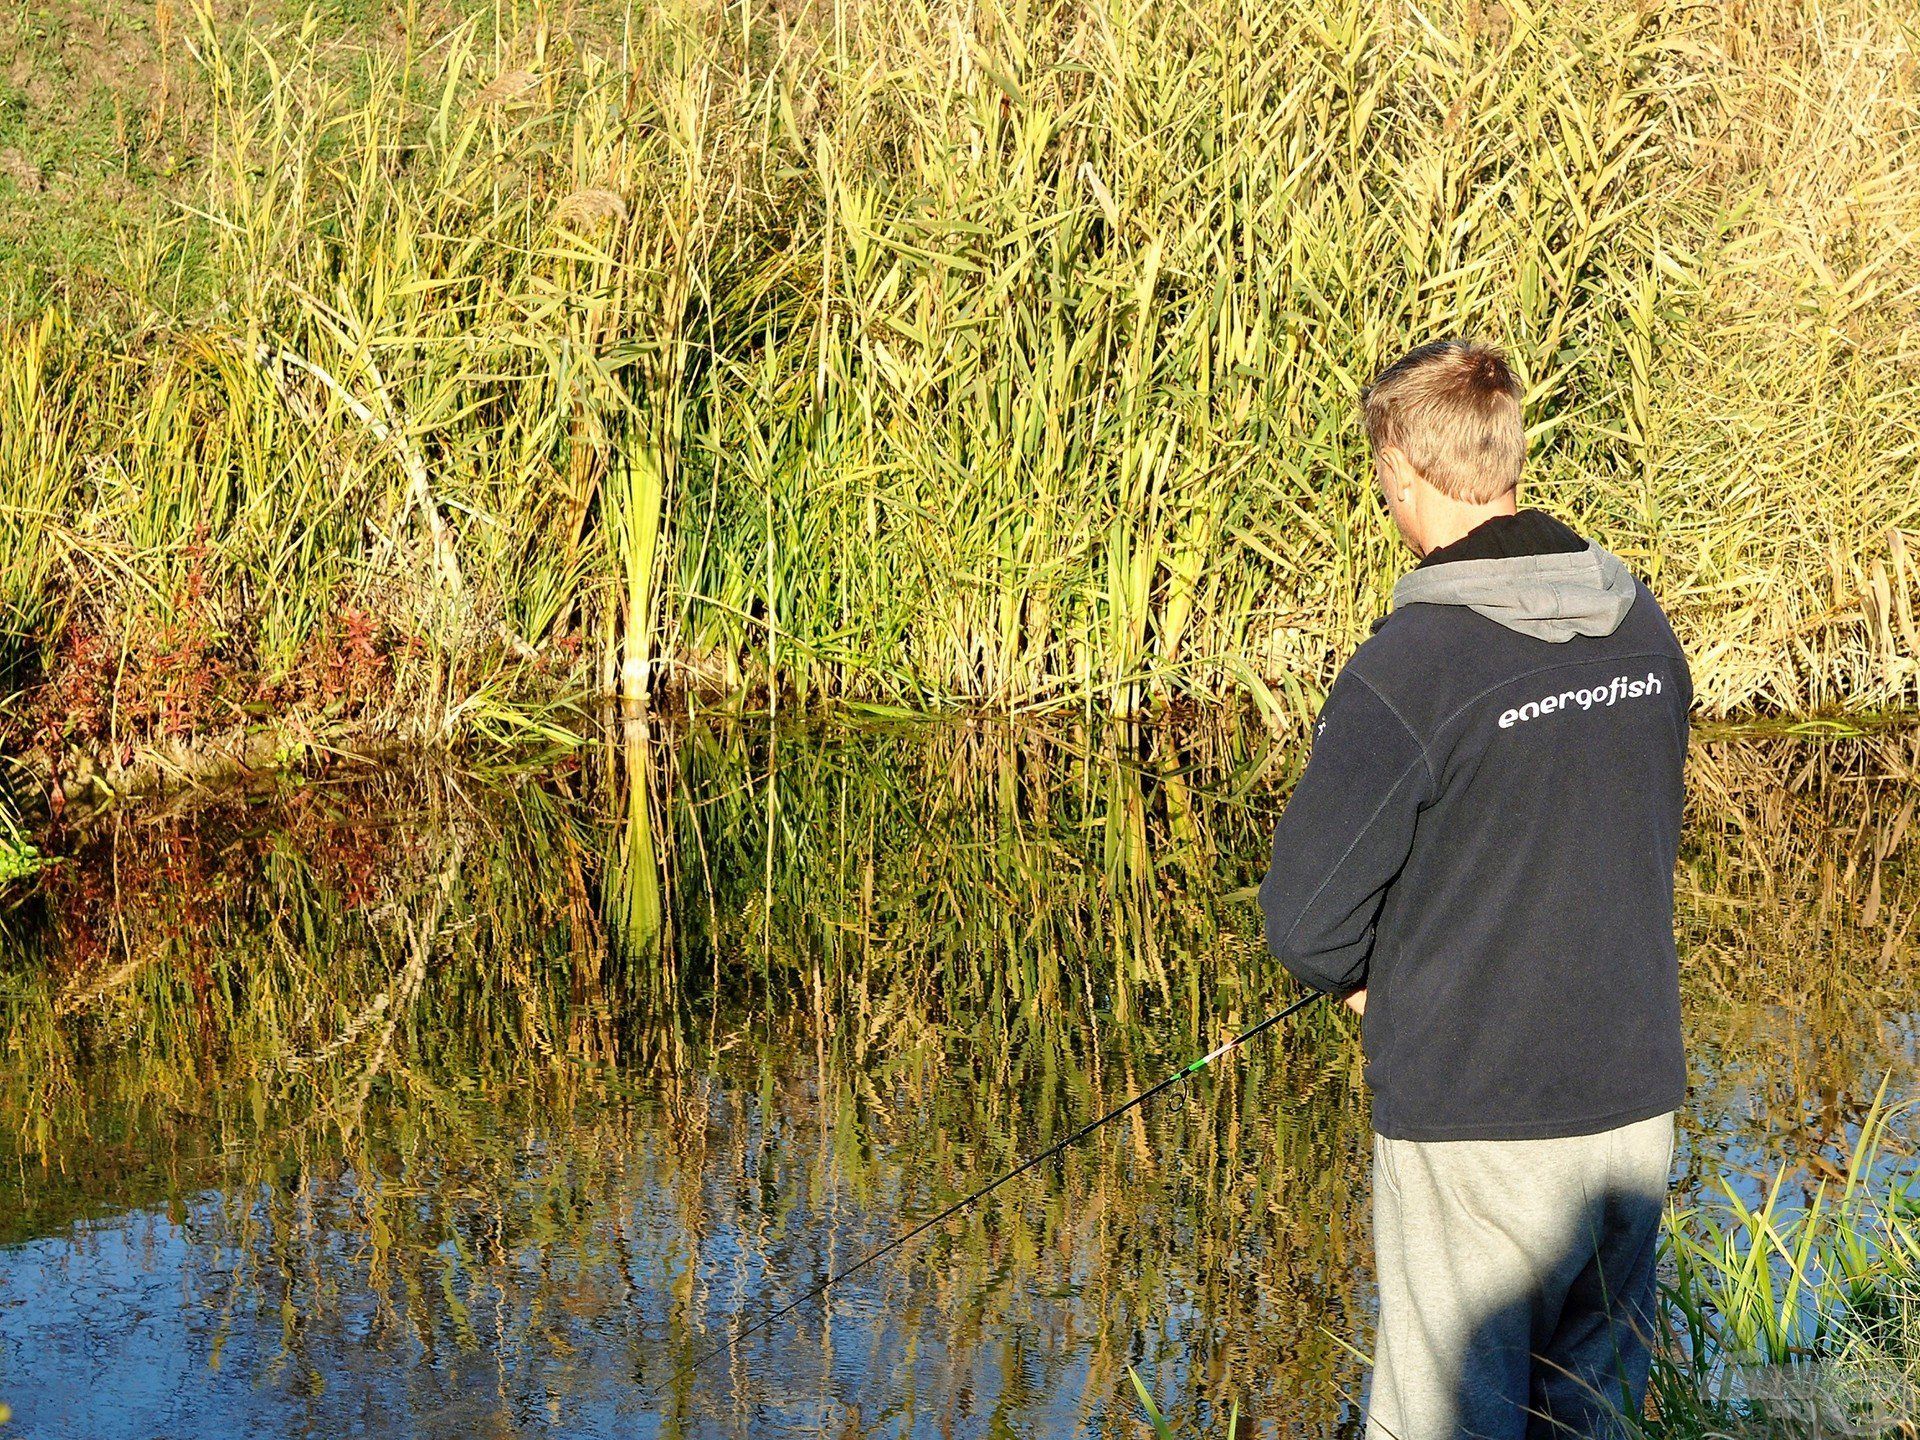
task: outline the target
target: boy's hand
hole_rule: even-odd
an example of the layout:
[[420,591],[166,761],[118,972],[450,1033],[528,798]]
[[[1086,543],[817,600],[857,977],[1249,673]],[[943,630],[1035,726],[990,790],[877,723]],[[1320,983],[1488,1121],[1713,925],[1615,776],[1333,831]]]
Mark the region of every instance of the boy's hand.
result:
[[1363,987],[1344,997],[1344,1003],[1357,1014],[1365,1015],[1367,989]]

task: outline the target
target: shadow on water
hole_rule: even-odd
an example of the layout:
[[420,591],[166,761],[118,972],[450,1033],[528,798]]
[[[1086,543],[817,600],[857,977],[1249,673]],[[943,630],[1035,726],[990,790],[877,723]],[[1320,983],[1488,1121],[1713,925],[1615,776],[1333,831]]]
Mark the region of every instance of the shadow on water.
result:
[[[1246,901],[1295,757],[1256,733],[1156,739],[959,726],[785,730],[715,724],[634,733],[553,771],[496,777],[404,772],[227,797],[185,813],[116,813],[65,839],[70,856],[14,922],[0,976],[7,1061],[0,1084],[0,1391],[29,1435],[309,1434],[747,1436],[1133,1434],[1132,1364],[1203,1422],[1236,1398],[1271,1433],[1352,1433],[1372,1302],[1366,1221],[1368,1135],[1353,1027],[1329,1006],[1173,1092],[649,1402],[676,1365],[943,1204],[1287,1000]],[[1810,1179],[1841,1153],[1882,1076],[1914,1064],[1914,734],[1840,740],[1719,740],[1697,746],[1679,912],[1696,1078],[1679,1161],[1685,1186],[1802,1157]]]

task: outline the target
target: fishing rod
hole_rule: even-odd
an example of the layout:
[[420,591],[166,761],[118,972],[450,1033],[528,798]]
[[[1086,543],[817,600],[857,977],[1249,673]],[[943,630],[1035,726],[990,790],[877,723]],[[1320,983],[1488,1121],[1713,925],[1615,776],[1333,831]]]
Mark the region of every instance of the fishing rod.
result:
[[771,1313],[739,1333],[682,1364],[647,1394],[649,1401],[736,1344],[761,1331],[821,1295],[826,1289],[858,1272],[935,1227],[1018,1176],[1058,1154],[1115,1119],[1139,1107],[1149,1099],[1212,1064],[1215,1060],[1311,1005],[1323,993],[1315,991],[1303,997],[1237,1035],[1049,1147],[1025,1159],[1010,1170],[839,1271],[832,1274],[797,1299]]

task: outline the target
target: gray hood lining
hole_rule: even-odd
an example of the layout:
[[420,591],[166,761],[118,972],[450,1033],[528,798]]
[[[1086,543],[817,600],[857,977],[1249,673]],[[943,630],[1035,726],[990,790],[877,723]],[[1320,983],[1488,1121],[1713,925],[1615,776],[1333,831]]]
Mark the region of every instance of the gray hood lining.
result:
[[1585,551],[1449,562],[1409,573],[1394,586],[1393,609],[1412,604],[1461,605],[1516,632],[1558,644],[1577,636],[1606,636],[1620,628],[1638,593],[1638,584],[1622,562],[1591,541]]

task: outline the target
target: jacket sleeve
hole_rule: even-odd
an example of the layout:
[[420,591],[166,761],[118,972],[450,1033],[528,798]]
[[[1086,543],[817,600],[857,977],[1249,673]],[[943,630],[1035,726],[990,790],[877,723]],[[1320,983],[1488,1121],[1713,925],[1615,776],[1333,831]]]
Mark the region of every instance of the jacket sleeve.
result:
[[1270,867],[1259,889],[1269,951],[1296,977],[1311,988],[1343,995],[1366,986],[1376,918],[1387,890],[1409,855],[1417,813],[1429,797],[1431,777],[1423,746],[1368,682],[1348,672],[1338,677],[1315,727],[1310,758],[1276,827]]

